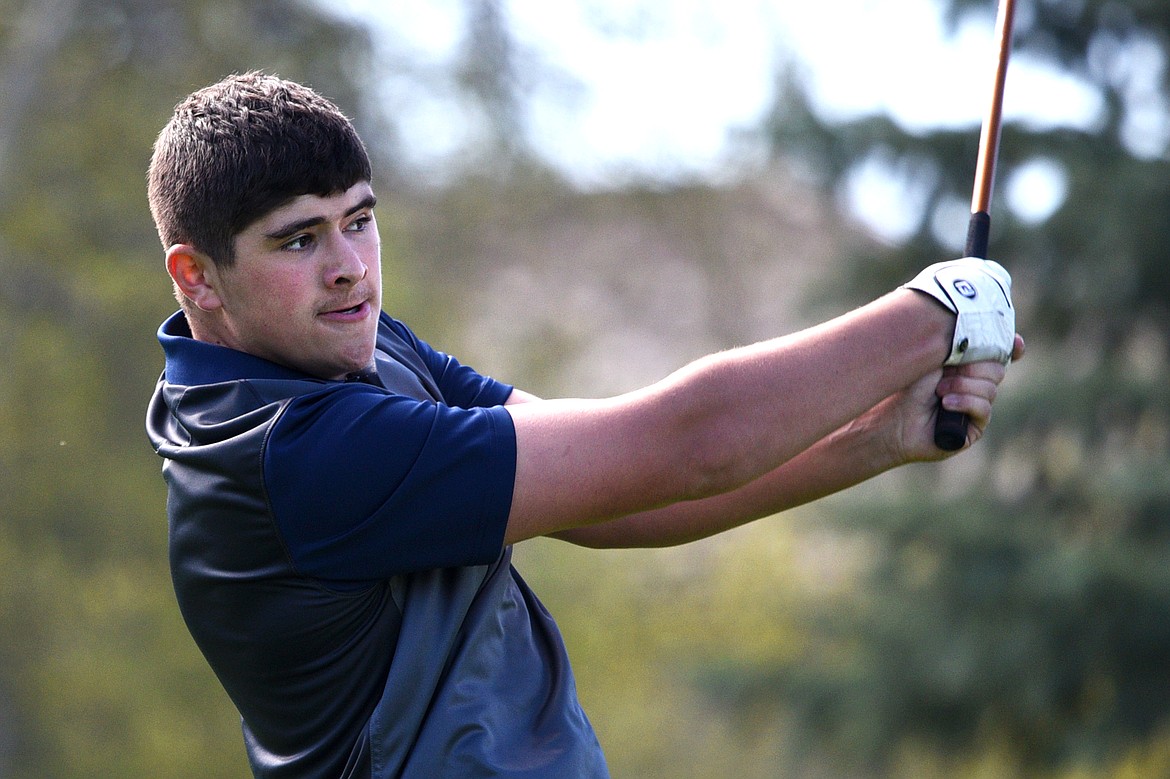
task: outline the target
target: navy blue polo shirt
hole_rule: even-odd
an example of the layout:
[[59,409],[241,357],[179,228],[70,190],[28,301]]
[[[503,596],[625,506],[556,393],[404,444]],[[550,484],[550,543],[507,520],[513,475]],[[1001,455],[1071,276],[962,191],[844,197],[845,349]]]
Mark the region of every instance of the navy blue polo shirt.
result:
[[257,777],[599,777],[607,775],[601,749],[577,698],[573,677],[557,626],[511,564],[511,548],[503,545],[516,466],[515,432],[504,404],[512,389],[429,347],[401,323],[381,314],[374,368],[347,381],[324,381],[244,353],[194,340],[180,312],[159,328],[167,364],[148,408],[147,433],[165,464],[172,577],[183,620],[241,714],[248,756]]

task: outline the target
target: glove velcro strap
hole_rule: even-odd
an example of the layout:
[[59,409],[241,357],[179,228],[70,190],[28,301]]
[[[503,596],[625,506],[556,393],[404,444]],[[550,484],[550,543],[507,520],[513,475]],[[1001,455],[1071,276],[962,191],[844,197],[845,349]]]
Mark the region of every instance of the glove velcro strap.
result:
[[955,332],[950,353],[943,365],[953,365],[990,360],[1005,364],[1010,363],[1015,334],[1014,322],[1010,323],[1005,315],[996,311],[960,311],[956,320]]

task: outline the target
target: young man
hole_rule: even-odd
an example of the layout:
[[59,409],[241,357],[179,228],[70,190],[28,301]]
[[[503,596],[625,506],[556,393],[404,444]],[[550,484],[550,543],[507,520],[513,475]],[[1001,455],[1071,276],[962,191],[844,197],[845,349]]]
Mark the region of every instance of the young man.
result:
[[189,95],[159,136],[149,172],[149,199],[180,308],[158,331],[167,362],[148,410],[147,429],[168,481],[171,567],[178,601],[189,629],[241,714],[248,756],[257,777],[599,777],[607,774],[602,752],[578,700],[557,626],[510,564],[512,543],[544,535],[596,547],[669,545],[692,541],[837,491],[903,463],[943,458],[930,436],[937,402],[971,416],[970,444],[984,431],[1006,362],[1022,355],[1004,269],[978,259],[943,263],[862,309],[794,335],[709,356],[644,389],[609,399],[545,401],[486,377],[433,349],[381,311],[381,279],[370,162],[351,125],[332,104],[301,85],[251,72]]

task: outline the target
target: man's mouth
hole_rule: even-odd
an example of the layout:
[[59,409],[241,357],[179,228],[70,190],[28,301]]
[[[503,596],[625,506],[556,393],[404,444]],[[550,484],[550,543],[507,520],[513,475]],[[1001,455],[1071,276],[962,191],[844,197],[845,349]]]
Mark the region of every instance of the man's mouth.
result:
[[333,309],[322,312],[322,316],[333,318],[353,317],[363,315],[366,311],[368,305],[368,301],[362,301],[354,305],[347,307]]

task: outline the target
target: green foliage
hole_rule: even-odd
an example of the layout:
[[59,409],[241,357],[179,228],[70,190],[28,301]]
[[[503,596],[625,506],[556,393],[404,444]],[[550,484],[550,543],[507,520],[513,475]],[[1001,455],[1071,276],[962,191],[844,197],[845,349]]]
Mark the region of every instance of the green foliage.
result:
[[[1001,138],[1000,180],[1037,157],[1056,162],[1068,182],[1068,195],[1054,214],[1041,224],[1028,224],[1000,203],[993,203],[991,253],[1015,273],[1020,328],[1029,342],[1030,356],[1010,372],[983,455],[935,468],[941,483],[927,502],[913,493],[840,504],[841,524],[860,525],[879,551],[863,589],[837,605],[816,631],[848,657],[844,664],[812,656],[781,669],[743,668],[734,686],[736,703],[792,706],[818,748],[856,756],[858,767],[891,772],[909,754],[999,754],[1010,774],[1078,770],[1133,775],[1117,755],[1157,749],[1169,721],[1170,634],[1164,616],[1170,609],[1170,423],[1167,358],[1170,334],[1166,151],[1138,153],[1125,128],[1135,104],[1132,82],[1139,46],[1153,44],[1164,59],[1170,34],[1170,4],[1062,3],[1019,2],[1015,57],[1027,54],[1078,75],[1104,95],[1105,113],[1090,132],[1007,125]],[[915,233],[902,245],[864,247],[845,274],[861,299],[902,281],[923,264],[954,253],[937,228],[940,210],[969,198],[978,132],[908,133],[886,117],[864,118],[844,126],[826,126],[795,92],[787,91],[772,122],[777,153],[803,160],[832,192],[858,163],[876,152],[931,184]],[[990,13],[987,3],[955,2],[952,11]],[[1167,71],[1162,67],[1156,95],[1165,98]]]

